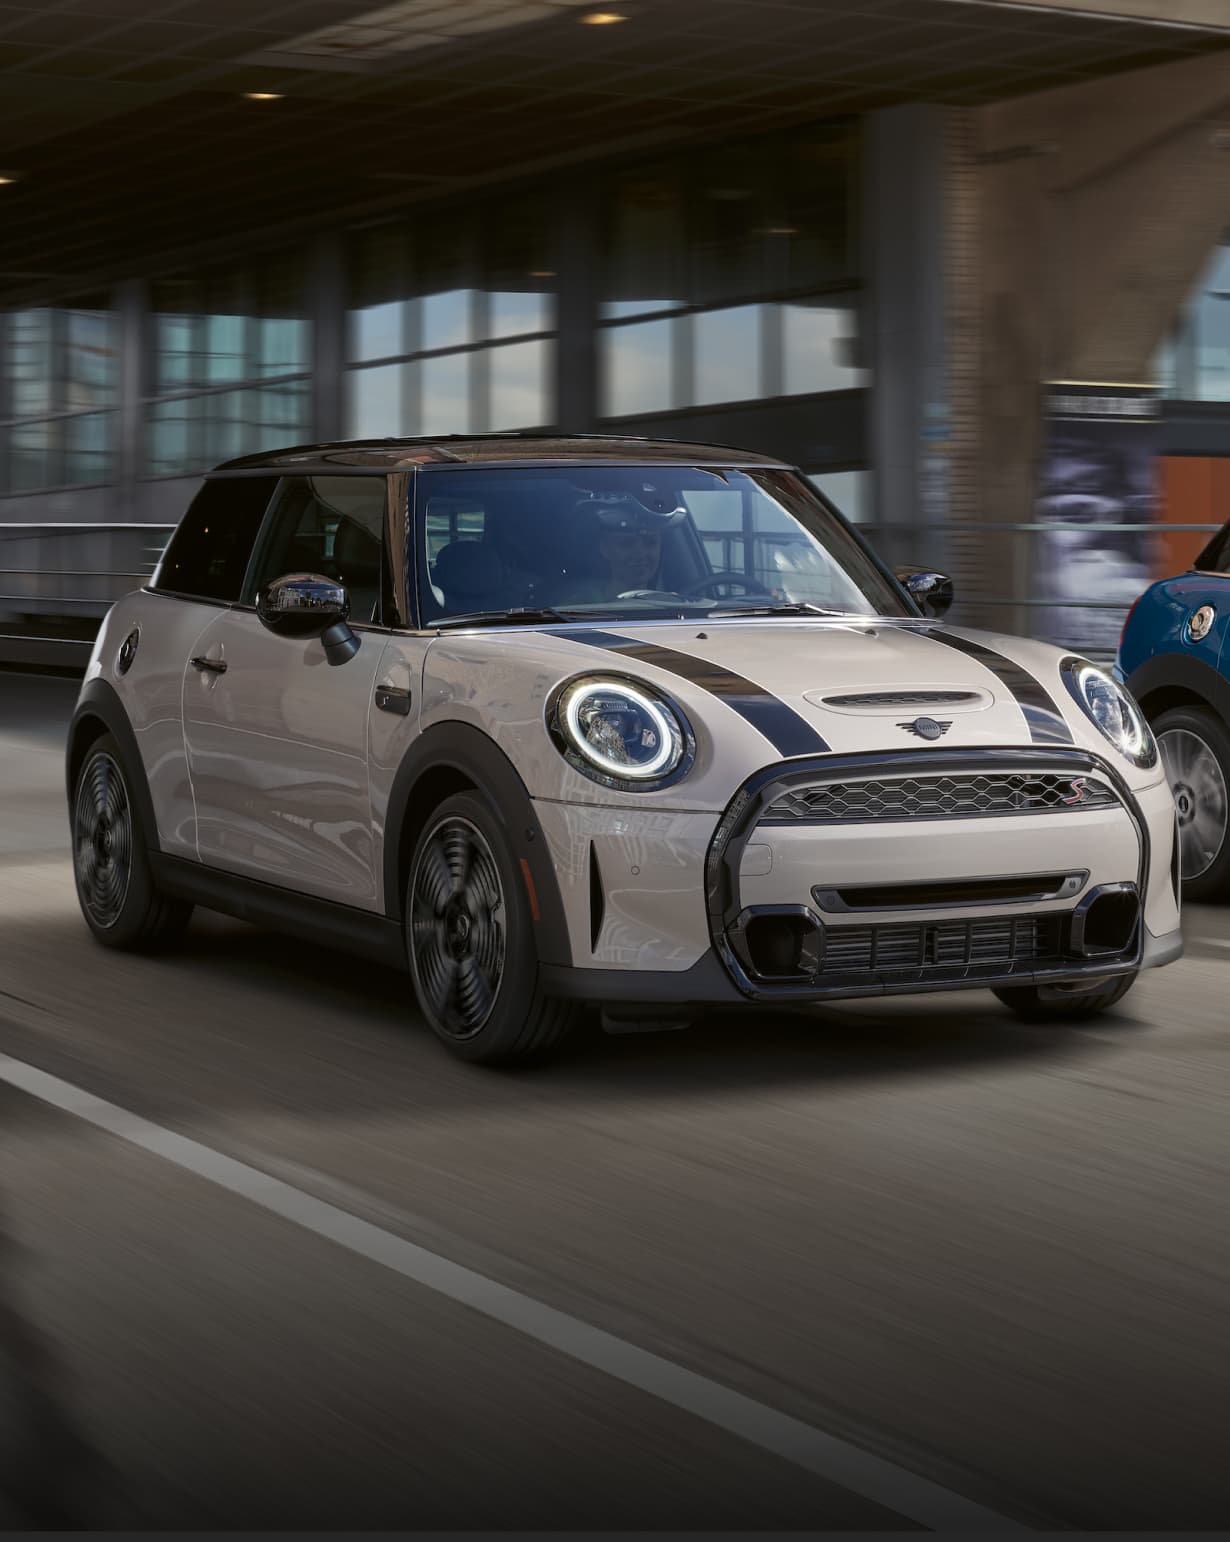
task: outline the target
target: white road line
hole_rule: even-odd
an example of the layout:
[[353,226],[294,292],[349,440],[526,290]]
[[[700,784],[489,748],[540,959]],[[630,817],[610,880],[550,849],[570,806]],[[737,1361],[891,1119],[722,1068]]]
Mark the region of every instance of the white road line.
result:
[[935,1530],[1024,1530],[1028,1529],[902,1468],[805,1423],[451,1261],[216,1150],[160,1126],[23,1061],[0,1055],[0,1081],[159,1157],[184,1170],[618,1380],[655,1397],[904,1518]]

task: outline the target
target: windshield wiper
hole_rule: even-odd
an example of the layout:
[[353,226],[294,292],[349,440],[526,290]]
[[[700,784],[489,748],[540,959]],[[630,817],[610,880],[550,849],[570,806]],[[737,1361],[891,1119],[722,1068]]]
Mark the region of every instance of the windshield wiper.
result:
[[539,624],[547,622],[567,622],[576,619],[576,613],[569,614],[551,607],[514,607],[506,609],[491,609],[440,618],[428,623],[434,629],[441,629],[473,625],[487,622],[509,624]]
[[840,616],[852,614],[849,612],[824,608],[808,602],[781,602],[772,604],[760,605],[736,606],[708,611],[706,616],[723,617],[745,615],[776,615],[809,614],[828,616]]

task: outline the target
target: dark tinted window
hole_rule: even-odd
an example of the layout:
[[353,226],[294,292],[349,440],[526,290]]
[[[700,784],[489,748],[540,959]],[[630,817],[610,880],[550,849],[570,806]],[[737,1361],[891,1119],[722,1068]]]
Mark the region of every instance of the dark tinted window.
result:
[[266,506],[278,479],[274,477],[236,477],[207,481],[193,501],[167,547],[154,580],[155,588],[207,599],[233,602],[239,599],[243,581]]
[[1219,573],[1230,573],[1230,523],[1214,536],[1197,558],[1195,564],[1196,569],[1200,571]]
[[351,620],[364,623],[380,622],[386,488],[383,476],[302,476],[283,479],[265,525],[243,596],[245,603],[254,603],[261,588],[279,577],[295,572],[321,574],[345,584],[351,601]]

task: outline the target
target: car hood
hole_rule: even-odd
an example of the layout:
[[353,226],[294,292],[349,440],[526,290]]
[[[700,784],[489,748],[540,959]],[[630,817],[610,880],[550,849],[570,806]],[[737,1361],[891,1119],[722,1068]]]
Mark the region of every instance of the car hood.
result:
[[[720,806],[739,782],[762,767],[799,756],[1024,747],[1091,751],[1113,761],[1130,782],[1140,780],[1070,699],[1059,673],[1062,651],[1048,645],[921,621],[749,618],[744,620],[583,624],[511,631],[452,634],[432,645],[433,670],[467,681],[466,694],[474,702],[475,667],[481,667],[489,700],[524,704],[510,721],[483,724],[520,764],[528,741],[524,669],[532,667],[535,711],[561,681],[583,673],[641,679],[678,703],[694,728],[698,744],[697,769],[671,798]],[[580,787],[548,785],[546,796],[572,796]],[[558,775],[559,756],[547,759],[549,785]],[[527,778],[541,794],[543,777]]]

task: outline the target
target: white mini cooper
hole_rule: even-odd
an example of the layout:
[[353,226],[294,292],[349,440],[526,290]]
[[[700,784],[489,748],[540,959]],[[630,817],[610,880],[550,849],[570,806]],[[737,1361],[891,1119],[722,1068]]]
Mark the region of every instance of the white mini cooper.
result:
[[1026,1017],[1081,1018],[1118,1002],[1140,971],[1181,954],[1174,805],[1148,725],[1109,673],[1049,646],[937,625],[952,593],[944,576],[915,569],[894,577],[797,471],[759,455],[701,446],[623,439],[507,437],[327,444],[244,458],[210,473],[168,545],[152,582],[111,609],[95,645],[70,732],[67,767],[76,883],[86,922],[104,944],[132,948],[167,944],[198,904],[407,967],[424,1015],[451,1050],[472,1061],[518,1060],[554,1045],[586,1003],[600,1005],[608,1029],[684,1022],[711,1005],[803,1005],[843,998],[984,986]]

